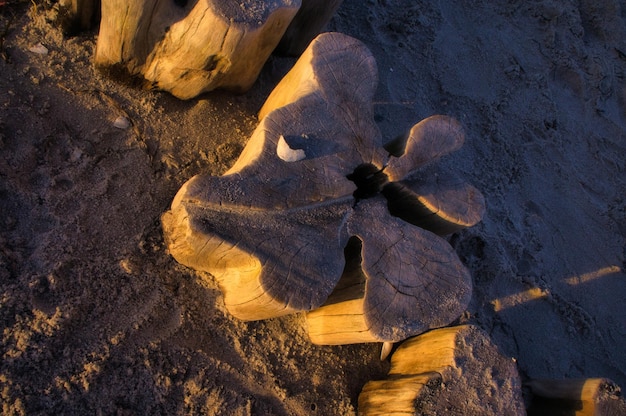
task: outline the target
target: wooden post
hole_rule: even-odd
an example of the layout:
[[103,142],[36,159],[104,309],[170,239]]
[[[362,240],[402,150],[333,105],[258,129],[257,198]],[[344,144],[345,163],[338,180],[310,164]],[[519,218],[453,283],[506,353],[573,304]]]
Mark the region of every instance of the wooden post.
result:
[[[385,156],[371,109],[371,101],[375,90],[376,68],[372,55],[362,43],[345,35],[335,33],[320,35],[285,79],[295,83],[281,82],[274,92],[285,99],[267,101],[260,123],[234,166],[221,177],[201,175],[191,179],[179,190],[170,210],[161,217],[170,253],[180,262],[196,269],[207,271],[216,277],[224,296],[225,305],[233,315],[244,320],[262,319],[320,307],[328,297],[337,283],[344,267],[343,251],[348,239],[346,221],[352,210],[355,185],[345,177],[362,161],[363,154],[382,166]],[[347,77],[337,80],[334,76],[343,69]],[[354,143],[355,132],[365,139],[361,143]],[[288,91],[287,96],[276,91]]]
[[102,17],[96,51],[95,64],[102,69],[115,73],[120,71],[145,79],[147,87],[165,90],[182,99],[188,99],[219,87],[243,93],[252,86],[265,62],[281,38],[300,6],[300,0],[257,1],[209,0],[102,0]]
[[[381,415],[434,414],[509,415],[525,415],[521,389],[521,381],[514,362],[500,353],[485,332],[470,324],[433,330],[403,342],[392,355],[391,366],[387,380],[367,382],[359,397],[359,416]],[[400,394],[400,399],[396,400],[396,394]]]

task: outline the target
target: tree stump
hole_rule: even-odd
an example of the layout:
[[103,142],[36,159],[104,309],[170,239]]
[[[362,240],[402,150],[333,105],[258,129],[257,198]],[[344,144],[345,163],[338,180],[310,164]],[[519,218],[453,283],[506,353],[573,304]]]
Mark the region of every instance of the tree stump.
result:
[[253,0],[137,0],[132,2],[117,0],[102,0],[102,16],[95,57],[95,65],[114,74],[120,72],[144,78],[150,88],[165,90],[182,99],[188,99],[219,87],[243,93],[252,86],[265,62],[280,40],[287,27],[300,7],[300,0],[257,1]]
[[330,19],[342,2],[342,0],[302,0],[301,7],[288,27],[277,47],[275,51],[279,54],[294,56],[298,56],[302,54],[311,41],[318,35]]
[[620,388],[613,382],[605,378],[590,378],[588,379],[568,379],[562,380],[540,379],[531,380],[528,384],[533,395],[528,412],[530,416],[563,416],[567,415],[586,416],[610,416],[626,415],[626,403],[621,395]]
[[381,381],[370,381],[364,387],[358,399],[358,415],[363,416],[413,414],[478,415],[524,415],[525,411],[521,391],[521,381],[514,362],[500,353],[484,331],[470,325],[459,326],[433,330],[403,342],[393,354],[388,379]]
[[[319,35],[272,93],[260,111],[261,122],[234,166],[221,177],[202,175],[192,178],[180,190],[162,220],[166,241],[172,255],[181,263],[214,275],[224,295],[225,305],[234,316],[246,320],[262,319],[318,308],[327,301],[340,280],[347,263],[367,277],[363,285],[365,296],[361,301],[369,311],[356,319],[359,327],[351,330],[349,320],[334,319],[330,332],[343,332],[340,343],[374,341],[397,341],[435,326],[446,325],[460,315],[467,305],[471,292],[471,278],[448,243],[436,235],[389,214],[387,200],[381,191],[390,182],[384,172],[394,160],[413,155],[392,156],[383,148],[381,135],[374,121],[371,101],[376,88],[377,74],[373,56],[361,42],[336,32]],[[445,117],[434,117],[422,124],[436,130],[432,123],[446,129],[459,124]],[[317,342],[336,343],[332,334],[325,333]],[[399,181],[406,179],[397,167],[394,171]],[[345,258],[346,251],[358,253],[357,264],[351,255]],[[319,328],[329,328],[322,317]],[[365,334],[360,330],[364,325],[370,330]],[[331,301],[340,304],[336,294]]]

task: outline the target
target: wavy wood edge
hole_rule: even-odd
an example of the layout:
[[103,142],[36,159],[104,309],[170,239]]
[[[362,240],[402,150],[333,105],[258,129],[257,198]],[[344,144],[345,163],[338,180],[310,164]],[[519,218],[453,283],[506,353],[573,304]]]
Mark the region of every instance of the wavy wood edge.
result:
[[448,325],[460,316],[468,305],[471,295],[471,278],[468,271],[446,241],[427,231],[390,216],[386,208],[384,198],[377,197],[360,201],[347,223],[348,234],[353,237],[345,251],[346,266],[337,286],[324,305],[306,314],[307,330],[312,343],[324,345],[334,345],[364,342],[397,342],[431,329]]
[[274,52],[280,55],[298,56],[302,54],[309,44],[321,31],[341,4],[343,0],[302,0],[301,6],[288,27]]

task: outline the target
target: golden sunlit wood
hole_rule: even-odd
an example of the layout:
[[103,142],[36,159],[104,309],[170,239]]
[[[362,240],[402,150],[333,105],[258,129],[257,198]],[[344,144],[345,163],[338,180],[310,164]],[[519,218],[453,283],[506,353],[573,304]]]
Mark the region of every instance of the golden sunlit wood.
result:
[[359,416],[415,414],[446,414],[521,415],[525,413],[521,391],[521,381],[514,362],[500,353],[483,331],[470,325],[463,325],[454,327],[436,329],[404,341],[392,355],[389,374],[386,380],[368,382],[364,387],[359,398]]

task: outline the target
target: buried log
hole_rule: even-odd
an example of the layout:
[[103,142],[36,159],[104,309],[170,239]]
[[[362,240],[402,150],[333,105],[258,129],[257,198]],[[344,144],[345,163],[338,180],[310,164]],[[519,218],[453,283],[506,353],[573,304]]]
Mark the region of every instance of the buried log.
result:
[[[339,282],[346,266],[344,249],[360,253],[356,265],[350,257],[347,262],[368,278],[363,286],[368,314],[358,322],[358,329],[344,330],[351,323],[338,321],[333,327],[347,333],[340,342],[397,341],[436,326],[446,325],[460,315],[467,305],[471,292],[471,280],[469,274],[447,242],[435,234],[390,215],[383,190],[389,183],[385,166],[391,166],[393,159],[412,158],[409,151],[398,157],[392,156],[383,148],[381,135],[374,121],[371,101],[376,87],[377,74],[373,56],[362,43],[345,35],[329,33],[318,36],[267,100],[260,113],[261,121],[234,166],[221,177],[202,175],[192,178],[178,192],[169,211],[161,217],[169,252],[182,264],[208,272],[215,277],[223,293],[226,308],[236,317],[246,320],[263,319],[295,312],[313,310],[325,303]],[[448,132],[458,137],[460,126],[447,117],[430,117],[422,124],[444,136]],[[409,179],[412,170],[406,169],[403,175],[396,174],[396,180]],[[440,149],[439,156],[447,153],[448,149]]]
[[217,88],[222,88],[242,92],[250,88],[256,79],[263,65],[281,38],[300,6],[300,0],[278,0],[269,2],[252,0],[138,0],[130,2],[119,0],[102,0],[102,16],[95,57],[96,66],[114,73],[121,72],[144,78],[151,88],[165,90],[182,99],[187,99]]
[[532,400],[527,413],[532,416],[558,416],[562,415],[591,416],[611,416],[626,415],[626,403],[621,395],[620,387],[610,380],[605,378],[590,378],[586,379],[565,379],[561,380],[547,379],[535,379],[527,383],[532,393]]
[[363,388],[358,400],[358,414],[362,416],[414,414],[479,415],[525,415],[520,378],[514,362],[501,354],[485,332],[471,324],[434,330],[404,341],[392,355],[390,371],[386,380],[368,382]]

